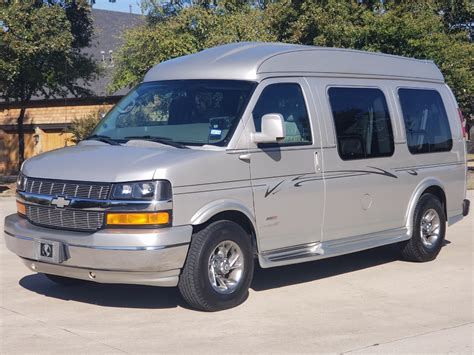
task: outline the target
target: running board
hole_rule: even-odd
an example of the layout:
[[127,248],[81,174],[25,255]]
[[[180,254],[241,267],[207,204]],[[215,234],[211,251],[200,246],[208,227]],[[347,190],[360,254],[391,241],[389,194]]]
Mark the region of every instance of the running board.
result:
[[258,255],[260,264],[262,268],[266,268],[322,259],[335,256],[347,254],[407,240],[410,238],[407,228],[401,228],[386,231],[322,242],[316,242],[262,252]]
[[274,262],[306,258],[314,256],[322,255],[323,251],[320,247],[322,243],[317,242],[313,243],[274,250],[267,252],[260,254],[270,262]]

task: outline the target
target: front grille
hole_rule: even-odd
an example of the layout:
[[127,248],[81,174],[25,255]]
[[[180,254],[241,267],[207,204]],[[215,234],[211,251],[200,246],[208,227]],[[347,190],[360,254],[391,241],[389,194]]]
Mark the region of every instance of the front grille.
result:
[[33,206],[27,205],[26,207],[27,217],[32,223],[43,226],[48,227],[60,228],[74,230],[95,231],[101,228],[104,220],[104,212],[87,211],[68,209],[62,209],[38,206]]
[[80,182],[76,183],[64,181],[47,180],[31,178],[27,179],[25,192],[30,193],[57,196],[63,196],[71,198],[80,198],[102,200],[107,199],[110,191],[110,185],[106,184],[90,183],[86,183]]

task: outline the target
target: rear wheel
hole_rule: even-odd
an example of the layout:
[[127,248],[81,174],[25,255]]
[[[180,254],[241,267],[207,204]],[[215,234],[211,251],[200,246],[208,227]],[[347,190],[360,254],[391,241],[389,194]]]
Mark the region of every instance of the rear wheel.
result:
[[402,256],[407,260],[421,262],[430,261],[435,259],[439,253],[443,245],[445,236],[446,226],[446,219],[443,207],[441,203],[437,197],[431,194],[423,194],[416,207],[414,215],[414,221],[412,235],[411,239],[404,244],[402,250]]
[[81,279],[77,279],[60,276],[56,275],[48,274],[44,274],[49,280],[59,285],[65,286],[69,286],[78,285],[87,282],[87,281]]
[[206,311],[216,311],[234,307],[245,301],[248,296],[248,290],[253,277],[254,265],[252,244],[250,237],[241,226],[231,221],[222,220],[214,222],[193,235],[188,255],[178,286],[183,297],[193,308]]

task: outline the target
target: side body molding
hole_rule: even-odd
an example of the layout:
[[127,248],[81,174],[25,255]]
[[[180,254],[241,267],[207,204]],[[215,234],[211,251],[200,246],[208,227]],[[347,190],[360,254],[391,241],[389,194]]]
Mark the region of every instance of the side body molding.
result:
[[441,188],[446,194],[444,186],[441,181],[435,178],[430,177],[423,180],[419,183],[415,189],[410,199],[409,205],[407,206],[406,221],[406,227],[411,238],[413,224],[413,220],[415,208],[418,201],[424,191],[428,188],[432,186],[437,186]]

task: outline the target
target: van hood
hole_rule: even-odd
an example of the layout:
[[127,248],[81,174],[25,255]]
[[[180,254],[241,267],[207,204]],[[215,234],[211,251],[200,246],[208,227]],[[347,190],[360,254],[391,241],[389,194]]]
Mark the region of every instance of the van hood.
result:
[[110,145],[96,141],[85,141],[76,146],[63,148],[39,155],[27,160],[23,166],[22,171],[26,176],[40,178],[97,182],[120,182],[146,180],[160,178],[155,175],[156,169],[162,169],[171,164],[199,153],[199,150],[187,149],[181,149],[152,143],[139,145]]

